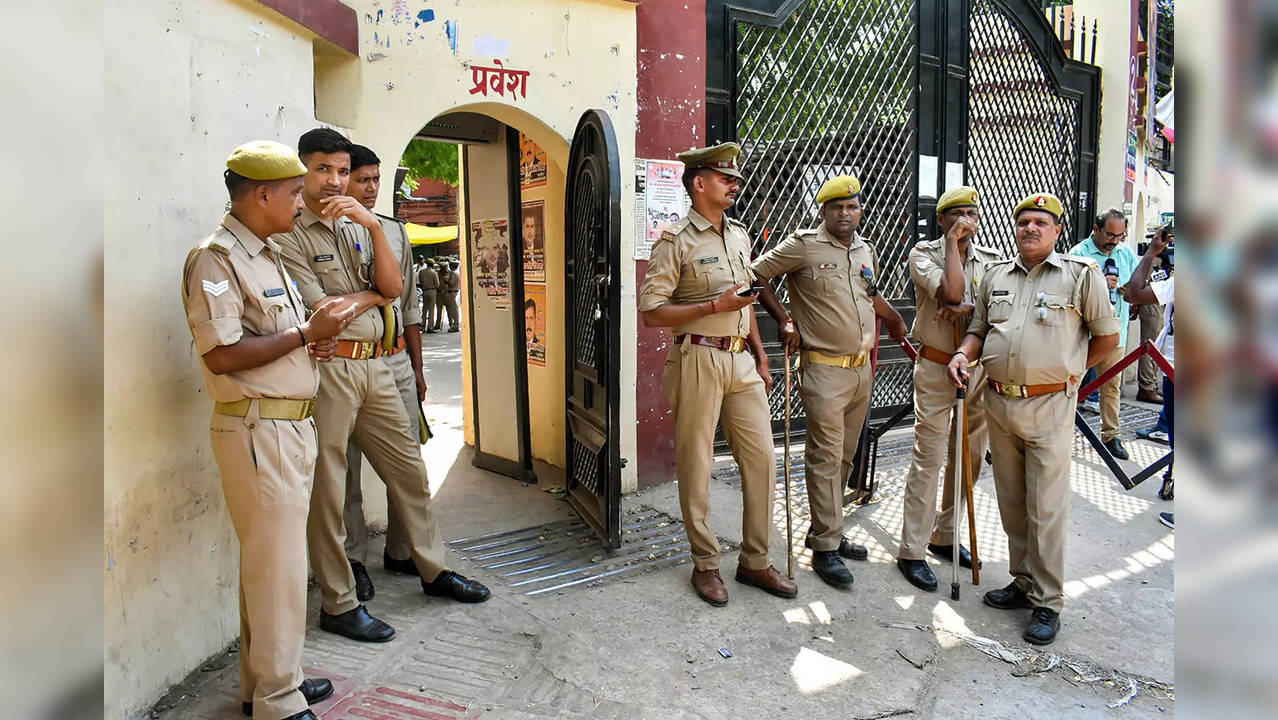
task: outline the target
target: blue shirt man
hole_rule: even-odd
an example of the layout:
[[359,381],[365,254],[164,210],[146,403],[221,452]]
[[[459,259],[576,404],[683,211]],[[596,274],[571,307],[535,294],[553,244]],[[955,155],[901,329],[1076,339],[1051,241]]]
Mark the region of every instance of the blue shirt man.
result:
[[[1119,345],[1110,356],[1102,359],[1095,367],[1096,373],[1103,373],[1125,356],[1130,307],[1128,301],[1115,290],[1130,279],[1139,261],[1134,251],[1124,242],[1127,237],[1127,219],[1120,209],[1111,208],[1099,214],[1095,219],[1091,235],[1073,247],[1068,254],[1094,259],[1104,272],[1108,260],[1113,260],[1118,272],[1117,277],[1107,275],[1106,280],[1116,299],[1115,312],[1119,322]],[[1128,459],[1128,454],[1118,438],[1119,428],[1119,406],[1121,383],[1121,373],[1101,386],[1099,409],[1102,422],[1101,440],[1112,455],[1119,459]],[[1090,380],[1090,372],[1084,383]]]

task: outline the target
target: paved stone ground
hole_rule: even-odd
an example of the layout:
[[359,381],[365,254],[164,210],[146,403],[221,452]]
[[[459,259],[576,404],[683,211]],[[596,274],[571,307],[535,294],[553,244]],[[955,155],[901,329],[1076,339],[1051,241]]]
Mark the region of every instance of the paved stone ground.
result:
[[[1079,438],[1073,466],[1066,610],[1057,643],[1037,649],[1019,639],[1029,611],[997,611],[981,604],[980,592],[1007,584],[1006,551],[988,468],[976,485],[977,514],[984,568],[979,588],[964,575],[959,602],[949,598],[950,565],[932,561],[942,591],[923,593],[907,583],[893,566],[909,433],[890,435],[882,441],[877,502],[847,509],[847,534],[872,549],[868,563],[851,563],[857,582],[849,593],[827,587],[810,571],[806,549],[795,556],[800,597],[786,601],[734,583],[735,551],[725,552],[723,566],[732,602],[720,610],[699,602],[690,588],[675,485],[657,487],[625,498],[631,531],[619,556],[606,556],[581,530],[565,503],[545,489],[562,483],[551,467],[539,466],[540,484],[527,486],[473,468],[460,434],[460,365],[457,334],[426,336],[435,439],[425,449],[438,511],[456,570],[487,582],[495,592],[488,603],[468,607],[422,595],[414,580],[384,573],[377,560],[369,564],[378,594],[367,606],[399,630],[392,643],[362,645],[317,630],[315,590],[304,661],[308,674],[332,677],[338,692],[314,710],[325,720],[612,718],[1003,718],[1163,717],[1174,714],[1173,535],[1155,516],[1172,505],[1157,499],[1157,477],[1126,493]],[[169,693],[150,715],[173,720],[239,718],[235,648],[212,659]],[[712,480],[713,527],[730,549],[739,538],[740,492],[732,465],[723,462]],[[797,551],[807,527],[800,456],[792,483]],[[1153,462],[1166,448],[1127,438],[1132,469]],[[772,555],[776,567],[786,568],[784,506],[778,501]],[[1131,403],[1124,408],[1126,436],[1151,419],[1150,407]],[[376,538],[369,555],[380,557],[382,540]]]

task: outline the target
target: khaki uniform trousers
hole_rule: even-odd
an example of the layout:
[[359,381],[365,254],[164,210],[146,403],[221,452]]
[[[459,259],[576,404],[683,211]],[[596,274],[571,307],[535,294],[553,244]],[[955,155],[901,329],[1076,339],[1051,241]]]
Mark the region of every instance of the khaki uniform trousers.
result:
[[[1106,442],[1118,436],[1120,428],[1120,393],[1122,381],[1122,372],[1118,374],[1100,387],[1101,431],[1102,442]],[[1120,361],[1126,354],[1124,348],[1119,347],[1096,365],[1097,374],[1102,374]]]
[[802,370],[800,393],[807,421],[805,452],[805,477],[811,516],[810,535],[813,549],[819,551],[835,551],[841,545],[843,529],[842,499],[845,483],[851,471],[870,402],[872,376],[870,365],[868,361],[859,367],[845,368],[814,364],[806,364]]
[[446,310],[449,327],[457,327],[459,322],[459,316],[455,293],[451,291],[442,294],[441,301],[443,308],[437,315],[434,328],[439,330],[444,313]]
[[[1157,304],[1142,304],[1137,311],[1140,331],[1140,340],[1142,345],[1147,341],[1155,341],[1162,330],[1164,323],[1164,306]],[[1160,380],[1161,370],[1149,355],[1143,355],[1139,360],[1138,381],[1140,390],[1161,394],[1161,385]]]
[[303,679],[301,660],[306,624],[306,524],[317,451],[315,425],[310,419],[300,421],[260,420],[255,403],[246,418],[214,414],[210,427],[212,451],[220,470],[228,510],[240,544],[240,689],[242,701],[253,703],[255,717],[272,720],[304,711],[309,705],[298,689]]
[[708,495],[716,424],[721,426],[741,472],[743,497],[742,542],[737,562],[745,568],[755,570],[767,568],[776,471],[768,401],[752,355],[748,352],[734,353],[684,342],[673,347],[666,363],[662,385],[675,417],[675,460],[681,509],[696,571],[718,569],[721,550],[708,522]]
[[343,512],[348,444],[352,434],[376,472],[386,484],[390,505],[404,532],[420,576],[430,583],[444,568],[444,548],[439,529],[432,514],[425,466],[421,457],[416,433],[410,435],[403,401],[398,392],[392,369],[381,359],[358,360],[335,358],[319,365],[321,380],[314,413],[318,436],[319,449],[307,528],[311,560],[321,588],[321,605],[325,613],[338,614],[358,607],[352,572],[345,553]]
[[[905,482],[901,542],[897,552],[898,559],[924,560],[928,542],[950,546],[955,540],[954,476],[952,439],[956,388],[947,379],[945,366],[920,357],[915,365],[913,378],[915,423],[911,466]],[[968,442],[970,453],[966,459],[973,481],[978,477],[988,441],[983,397],[987,394],[984,369],[979,365],[972,368],[968,388],[975,388],[966,395],[965,405],[968,417]],[[947,468],[943,484],[940,513],[936,508],[937,484],[943,468]]]
[[422,323],[424,328],[433,328],[438,325],[440,311],[438,299],[440,294],[437,290],[423,290],[422,307]]
[[1014,581],[1036,607],[1046,607],[1060,613],[1064,604],[1065,538],[1068,527],[1070,453],[1074,434],[1073,418],[1077,399],[1074,389],[1032,398],[1007,398],[992,392],[987,393],[986,408],[996,492],[1003,527],[1008,538],[1009,569]]
[[[362,505],[362,452],[353,435],[347,446],[347,460],[345,501],[343,513],[346,536],[344,546],[348,560],[366,564],[368,537],[368,531]],[[397,389],[403,402],[408,419],[408,432],[415,438],[419,439],[419,407],[417,399],[416,382],[408,352],[402,351],[381,360],[392,368]],[[385,548],[390,557],[397,560],[405,560],[411,556],[411,548],[392,500],[388,496],[388,519]]]

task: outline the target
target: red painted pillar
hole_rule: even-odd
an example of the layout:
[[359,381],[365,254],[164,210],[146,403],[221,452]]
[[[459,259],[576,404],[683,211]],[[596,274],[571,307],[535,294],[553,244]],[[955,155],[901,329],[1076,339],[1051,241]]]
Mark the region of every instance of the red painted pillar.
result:
[[[638,112],[636,156],[647,159],[668,159],[683,150],[702,145],[705,137],[705,87],[706,17],[704,0],[642,0],[637,9],[638,66],[637,71]],[[660,383],[672,336],[669,329],[645,328],[640,319],[638,335],[637,379],[637,472],[639,489],[674,480],[674,422]],[[637,264],[637,287],[641,287],[648,263],[640,260]]]

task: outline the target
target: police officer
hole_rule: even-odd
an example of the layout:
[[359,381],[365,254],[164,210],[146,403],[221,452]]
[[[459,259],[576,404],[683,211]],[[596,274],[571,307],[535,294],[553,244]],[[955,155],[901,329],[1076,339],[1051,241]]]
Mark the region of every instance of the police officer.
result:
[[460,287],[460,280],[458,272],[459,265],[456,260],[450,260],[441,280],[441,288],[440,299],[443,309],[438,313],[435,326],[436,330],[440,330],[440,325],[445,311],[447,312],[449,327],[448,332],[459,332],[459,319],[457,297]]
[[720,424],[742,473],[743,525],[736,580],[782,597],[796,597],[798,587],[769,564],[768,551],[776,469],[767,395],[772,380],[751,306],[755,297],[748,292],[754,277],[748,263],[751,243],[743,225],[723,214],[735,201],[741,176],[734,162],[741,149],[733,142],[680,153],[677,157],[686,164],[682,181],[693,202],[690,213],[667,229],[653,246],[638,305],[646,327],[672,327],[675,340],[664,369],[663,387],[675,417],[675,459],[681,509],[694,563],[691,581],[698,596],[713,606],[727,605],[728,593],[719,574],[720,548],[708,522],[708,496],[715,427]]
[[[416,277],[412,267],[411,246],[402,222],[392,217],[375,213],[403,274],[403,293],[392,306],[397,338],[392,349],[383,355],[385,363],[391,367],[407,415],[409,434],[418,437],[420,403],[424,400],[427,386],[423,373],[421,329],[422,311],[415,285]],[[345,548],[355,581],[357,600],[366,601],[374,596],[374,587],[365,567],[368,535],[362,504],[362,452],[353,436],[348,445],[344,523],[346,534]],[[351,155],[351,171],[346,193],[371,211],[375,205],[380,184],[380,160],[370,148],[353,144]],[[388,496],[388,521],[383,559],[384,567],[389,571],[417,575],[394,496]]]
[[435,262],[429,259],[424,261],[417,275],[417,281],[422,290],[423,324],[427,333],[435,333],[439,315],[439,308],[437,302],[437,292],[440,287],[440,279],[435,269]]
[[753,263],[751,269],[761,281],[784,274],[794,316],[792,320],[768,287],[763,292],[763,304],[781,328],[782,339],[790,350],[799,350],[802,369],[800,392],[807,420],[806,481],[812,522],[805,542],[813,551],[813,570],[827,583],[839,589],[850,589],[854,579],[842,558],[865,560],[868,551],[843,537],[842,501],[844,482],[849,475],[869,406],[872,378],[869,356],[877,340],[876,316],[883,319],[892,337],[903,340],[907,328],[900,314],[877,293],[878,262],[873,249],[858,232],[864,211],[859,179],[841,175],[826,182],[815,197],[821,208],[822,222],[814,229],[797,231]]
[[353,319],[354,306],[336,299],[314,304],[310,318],[305,320],[305,308],[281,262],[280,250],[270,235],[291,230],[301,204],[302,176],[306,170],[290,147],[274,142],[254,142],[240,146],[228,158],[224,175],[232,206],[218,228],[189,253],[183,271],[183,303],[209,394],[215,402],[211,425],[211,447],[221,473],[225,499],[240,545],[240,686],[244,712],[263,720],[316,718],[307,707],[333,694],[333,685],[326,679],[302,679],[301,659],[305,630],[307,572],[305,531],[316,452],[315,422],[310,418],[319,378],[314,359],[326,359],[337,345],[332,339]]
[[353,435],[386,486],[400,517],[425,594],[447,596],[467,603],[487,600],[488,589],[445,568],[443,543],[431,510],[425,466],[391,367],[384,361],[382,306],[396,302],[403,293],[404,274],[379,220],[355,199],[343,194],[349,180],[351,144],[334,130],[322,128],[302,134],[297,151],[307,168],[303,190],[304,206],[294,230],[278,237],[289,272],[297,282],[303,300],[314,306],[333,296],[356,302],[356,317],[339,336],[333,360],[320,368],[321,381],[315,408],[319,447],[307,534],[311,559],[321,590],[320,628],[353,639],[378,642],[389,641],[395,630],[369,614],[356,595],[353,574],[344,549],[343,511],[348,442]]
[[[962,186],[946,191],[937,201],[937,220],[944,236],[936,240],[920,242],[911,250],[908,261],[916,299],[916,314],[911,334],[921,344],[913,375],[915,424],[911,466],[905,482],[902,534],[896,565],[908,581],[923,590],[934,591],[938,583],[924,556],[928,550],[943,560],[952,559],[952,545],[956,540],[953,490],[955,467],[946,461],[952,456],[950,421],[956,397],[945,369],[972,317],[975,293],[980,286],[986,265],[1000,258],[995,250],[975,243],[980,221],[979,194],[973,187]],[[969,433],[968,462],[973,480],[978,476],[987,445],[984,406],[984,371],[976,365],[965,401]],[[936,512],[937,480],[943,466],[950,468],[943,485],[941,513]],[[960,544],[960,565],[970,568],[973,560],[968,549]]]
[[946,368],[952,383],[959,387],[972,378],[968,362],[978,357],[988,376],[987,415],[997,497],[1003,526],[1008,538],[1011,584],[984,594],[985,604],[1002,609],[1032,608],[1031,619],[1022,637],[1031,644],[1051,644],[1059,630],[1063,596],[1071,445],[1078,384],[1086,369],[1111,353],[1118,344],[1118,322],[1108,298],[1107,283],[1094,259],[1057,253],[1054,249],[1062,233],[1063,204],[1053,195],[1035,192],[1020,202],[1014,210],[1017,256],[987,265],[968,332]]

